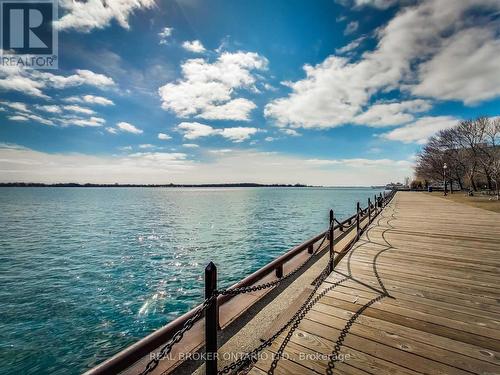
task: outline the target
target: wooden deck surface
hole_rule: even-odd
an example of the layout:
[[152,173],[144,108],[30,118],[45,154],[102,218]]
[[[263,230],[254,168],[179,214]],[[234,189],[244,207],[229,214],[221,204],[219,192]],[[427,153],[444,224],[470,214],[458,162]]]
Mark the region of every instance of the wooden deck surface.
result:
[[[279,374],[471,374],[500,374],[500,214],[452,202],[423,193],[400,192],[374,221],[348,256],[344,258],[319,289],[330,289],[309,311],[295,329],[287,330],[263,355],[249,373],[256,374],[270,373]],[[283,357],[273,362],[277,352]],[[342,281],[337,287],[332,283]]]

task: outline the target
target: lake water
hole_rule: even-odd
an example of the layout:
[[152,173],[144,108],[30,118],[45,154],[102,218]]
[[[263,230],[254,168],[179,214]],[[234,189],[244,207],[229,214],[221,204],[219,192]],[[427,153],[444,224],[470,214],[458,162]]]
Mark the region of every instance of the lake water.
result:
[[334,208],[337,216],[343,218],[354,213],[357,199],[366,207],[366,199],[382,191],[368,188],[191,188],[187,189],[167,188],[0,188],[0,374],[78,374],[90,368],[195,306],[202,300],[204,266],[211,260],[218,266],[220,286],[228,286],[261,267],[293,246],[326,229],[329,208]]

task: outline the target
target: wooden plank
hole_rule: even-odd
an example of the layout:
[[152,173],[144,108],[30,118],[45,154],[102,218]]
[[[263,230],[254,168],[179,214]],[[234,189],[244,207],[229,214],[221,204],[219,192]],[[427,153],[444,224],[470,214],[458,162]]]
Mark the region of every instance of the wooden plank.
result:
[[[399,193],[370,226],[351,252],[344,257],[333,274],[321,286],[320,291],[349,274],[351,278],[327,293],[306,315],[292,335],[284,350],[289,366],[291,362],[317,373],[325,373],[328,363],[324,359],[301,361],[304,353],[331,354],[343,329],[349,326],[339,352],[354,354],[354,361],[342,363],[342,371],[350,373],[355,369],[373,374],[390,373],[444,373],[448,374],[483,373],[500,373],[500,215],[447,201],[424,194]],[[370,300],[384,292],[384,287],[391,296],[365,307]],[[270,352],[277,352],[283,336],[269,348]],[[355,320],[347,324],[359,310],[363,312]],[[269,369],[260,363],[264,372]]]

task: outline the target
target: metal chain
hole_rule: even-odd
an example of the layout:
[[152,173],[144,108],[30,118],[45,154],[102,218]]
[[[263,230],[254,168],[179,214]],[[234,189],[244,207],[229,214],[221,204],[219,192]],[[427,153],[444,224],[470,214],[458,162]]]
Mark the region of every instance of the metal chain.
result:
[[[225,374],[250,365],[258,360],[257,354],[269,346],[294,322],[300,318],[300,321],[310,309],[321,297],[316,297],[312,303],[311,301],[319,288],[330,272],[329,263],[324,269],[320,275],[320,277],[317,282],[311,293],[306,300],[288,322],[284,325],[268,339],[242,357],[218,371],[218,375]],[[346,280],[338,281],[338,284],[345,281]]]
[[310,260],[319,252],[325,241],[328,235],[329,231],[333,225],[331,222],[329,229],[325,233],[320,244],[315,252],[311,254],[307,260],[297,267],[292,271],[280,278],[276,280],[261,284],[257,285],[238,288],[218,290],[217,293],[220,295],[232,295],[232,296],[244,293],[258,291],[279,285],[280,283],[293,276],[309,263]]
[[[160,350],[151,361],[148,362],[145,368],[139,375],[145,375],[151,373],[158,365],[161,360],[170,353],[174,345],[181,341],[185,333],[191,329],[196,321],[201,317],[203,313],[213,302],[220,295],[234,295],[256,291],[272,287],[291,277],[304,267],[321,249],[335,221],[343,228],[346,226],[335,219],[330,224],[329,228],[325,233],[320,244],[317,249],[307,260],[285,276],[277,280],[254,286],[214,291],[211,297],[207,298],[192,317],[187,320],[184,324]],[[315,286],[306,300],[290,320],[279,330],[274,335],[240,359],[224,367],[218,374],[225,374],[238,368],[240,368],[245,364],[254,362],[258,353],[270,345],[291,324],[295,321],[294,328],[298,324],[317,301],[325,295],[331,289],[347,280],[347,278],[337,281],[331,286],[320,293],[313,299],[314,294],[316,293],[322,283],[330,273],[331,258],[329,263],[315,281]],[[392,193],[384,200],[385,206],[392,198],[394,193]],[[332,369],[328,368],[329,372],[333,370],[334,364]],[[367,209],[361,212],[367,211]]]
[[174,345],[181,341],[185,333],[191,329],[196,321],[201,317],[203,313],[214,301],[218,297],[214,293],[211,297],[206,299],[193,316],[186,321],[181,329],[176,332],[172,337],[160,350],[154,357],[153,359],[148,362],[145,368],[139,375],[144,375],[152,372],[158,365],[161,360],[170,353]]

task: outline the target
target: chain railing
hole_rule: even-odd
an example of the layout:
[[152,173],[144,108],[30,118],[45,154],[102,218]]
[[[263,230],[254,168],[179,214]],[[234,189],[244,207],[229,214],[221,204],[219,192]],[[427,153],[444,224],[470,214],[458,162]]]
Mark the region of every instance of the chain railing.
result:
[[[327,230],[291,250],[230,288],[224,289],[217,289],[217,268],[211,261],[205,270],[205,300],[197,307],[171,323],[93,369],[89,371],[84,375],[97,375],[121,372],[149,353],[150,359],[138,375],[145,375],[154,371],[162,360],[168,357],[174,346],[180,342],[188,331],[204,316],[205,320],[205,348],[206,370],[207,375],[226,374],[250,364],[257,358],[257,354],[266,348],[289,327],[302,319],[322,294],[315,295],[322,283],[332,271],[343,255],[350,251],[362,233],[376,216],[394,196],[395,190],[391,193],[375,196],[373,203],[369,198],[367,207],[362,209],[358,201],[356,208],[356,213],[350,217],[340,222],[330,209],[329,226]],[[283,283],[299,273],[303,269],[315,258],[326,250],[325,243],[328,239],[329,260],[326,266],[314,281],[314,287],[304,302],[290,320],[286,323],[268,339],[236,361],[218,371],[217,364],[217,336],[220,329],[218,313],[220,306],[228,300],[238,295],[273,288]],[[306,249],[308,254],[307,259],[283,276],[283,265]],[[356,233],[354,237],[335,258],[334,245],[355,229]],[[259,284],[258,281],[275,270],[277,279]],[[368,218],[368,224],[361,228],[361,223]],[[340,233],[337,238],[334,238],[337,228]]]
[[[343,251],[342,255],[349,252],[364,231],[380,211],[394,196],[395,190],[388,194],[374,196],[373,205],[369,197],[367,207],[361,209],[358,201],[356,208],[356,214],[340,223],[334,216],[330,209],[330,221],[329,228],[323,234],[320,242],[315,251],[309,251],[309,255],[306,260],[285,275],[281,275],[275,280],[255,285],[222,289],[216,289],[217,269],[212,262],[206,267],[205,280],[206,285],[205,292],[206,298],[193,316],[187,320],[181,328],[172,337],[155,355],[153,359],[149,361],[140,375],[145,375],[151,372],[158,366],[159,362],[171,352],[173,346],[180,341],[184,335],[205,312],[205,351],[206,371],[207,375],[226,374],[232,371],[239,370],[251,364],[257,360],[258,353],[270,346],[283,332],[295,322],[299,322],[312,307],[326,292],[315,295],[323,282],[333,270],[336,264],[333,249],[335,229],[349,232],[356,227],[356,234]],[[329,262],[314,282],[314,287],[304,302],[293,316],[278,330],[270,337],[252,350],[246,353],[237,360],[225,366],[220,371],[217,367],[217,332],[220,328],[218,320],[219,296],[234,296],[246,293],[255,292],[275,287],[294,276],[301,270],[317,255],[322,252],[324,243],[329,239]],[[361,223],[368,217],[368,224],[362,228]],[[346,280],[340,280],[332,285],[336,286]],[[310,244],[309,250],[314,245]]]

